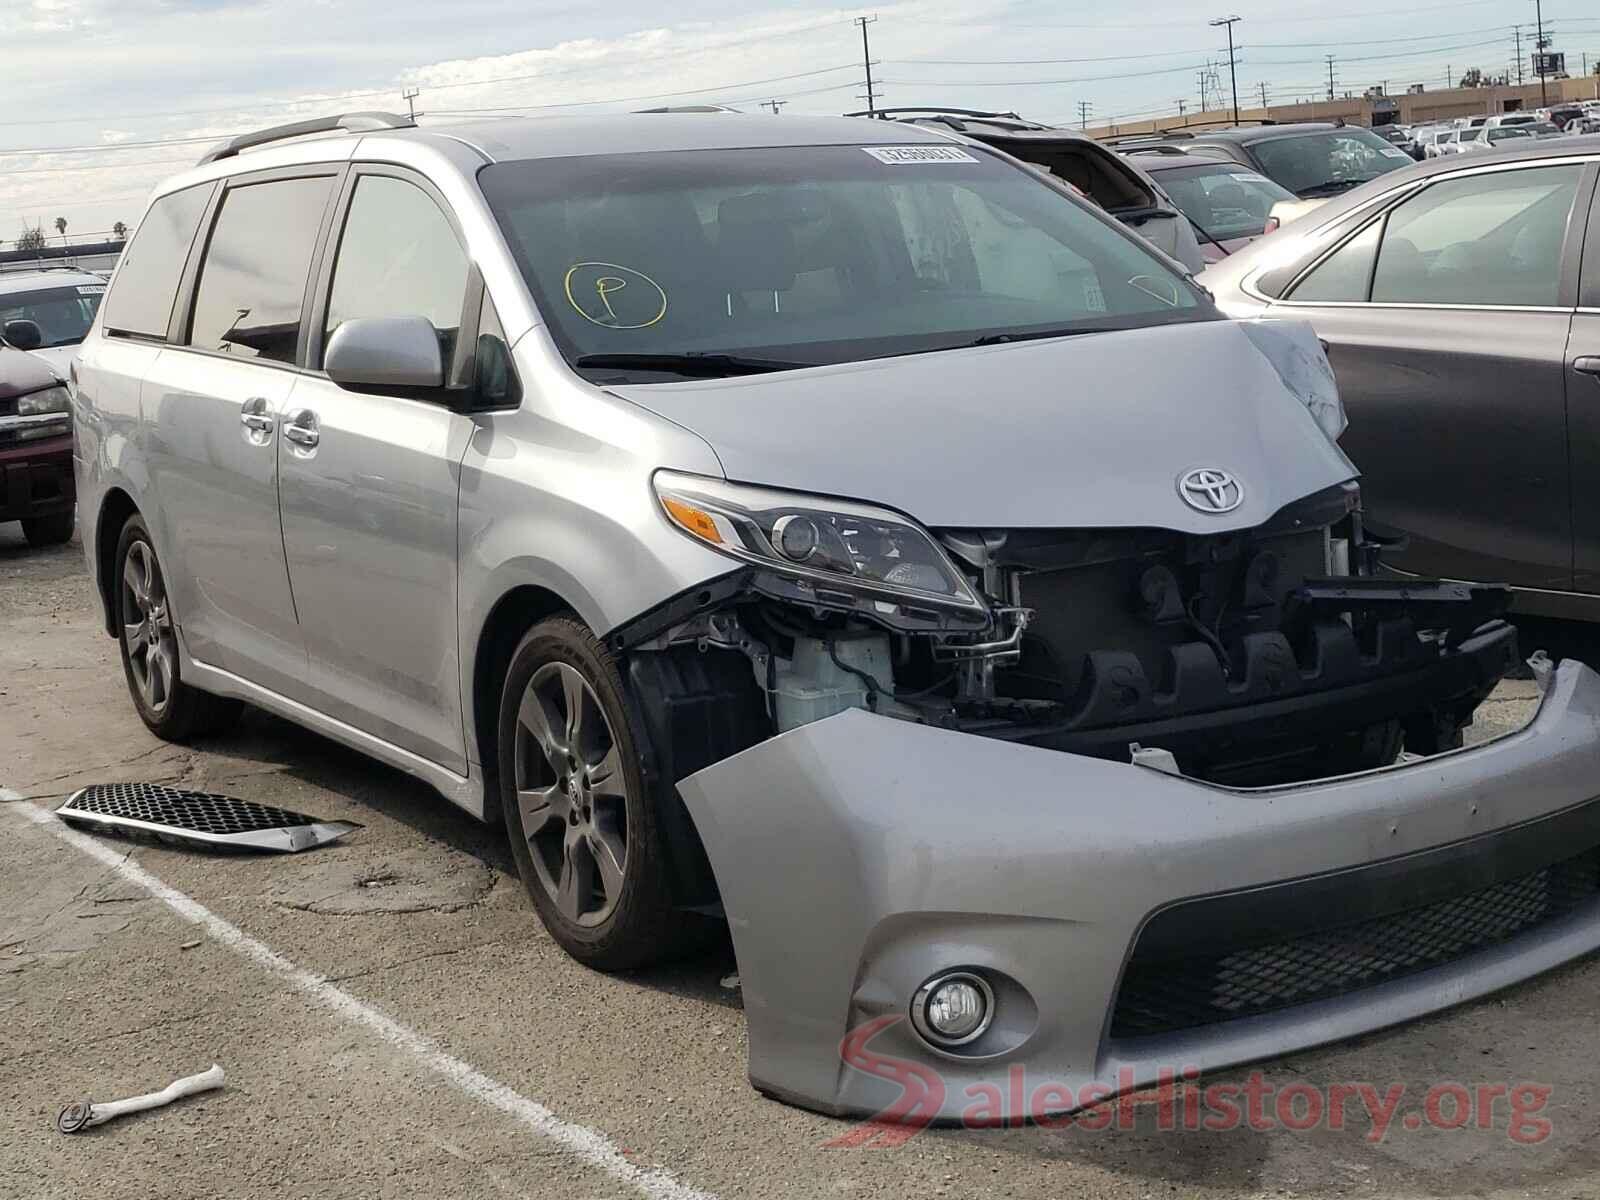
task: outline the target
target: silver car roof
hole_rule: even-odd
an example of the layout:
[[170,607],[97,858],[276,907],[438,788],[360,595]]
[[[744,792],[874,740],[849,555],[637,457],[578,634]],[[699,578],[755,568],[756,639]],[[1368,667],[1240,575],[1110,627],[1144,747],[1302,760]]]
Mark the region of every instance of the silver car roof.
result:
[[103,287],[106,281],[103,277],[75,269],[48,269],[35,271],[0,272],[0,295],[9,295],[64,287],[94,285]]
[[856,145],[944,144],[965,141],[951,132],[905,123],[841,117],[800,117],[726,113],[631,113],[510,118],[354,133],[331,133],[271,143],[176,174],[156,187],[155,195],[246,172],[315,163],[382,160],[385,148],[399,143],[428,146],[468,174],[488,162],[665,151]]

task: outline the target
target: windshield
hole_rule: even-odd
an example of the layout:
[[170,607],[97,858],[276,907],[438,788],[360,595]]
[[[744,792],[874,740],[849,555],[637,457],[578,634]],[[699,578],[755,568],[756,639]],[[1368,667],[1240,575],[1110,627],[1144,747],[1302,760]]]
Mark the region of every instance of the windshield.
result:
[[1510,126],[1490,129],[1487,134],[1487,139],[1490,143],[1519,138],[1528,138],[1530,135],[1526,126]]
[[41,331],[43,347],[57,347],[77,344],[84,339],[93,321],[105,291],[104,284],[88,284],[31,290],[6,294],[4,280],[0,277],[0,324],[21,320],[33,321]]
[[1239,166],[1217,163],[1162,170],[1157,177],[1182,212],[1212,237],[1221,240],[1262,235],[1274,203],[1296,200],[1292,193],[1258,173]]
[[1411,157],[1367,129],[1351,127],[1256,141],[1249,148],[1265,173],[1281,185],[1303,197],[1333,194],[1410,164]]
[[[676,370],[665,356],[738,355],[741,370],[762,359],[776,368],[856,360],[1049,333],[1077,333],[1217,317],[1200,292],[1136,238],[1056,187],[979,149],[924,145],[912,147],[850,146],[656,152],[499,163],[483,168],[479,181],[557,344],[578,368],[658,380]],[[631,370],[619,357],[650,356]],[[605,356],[604,364],[583,365],[584,356]]]

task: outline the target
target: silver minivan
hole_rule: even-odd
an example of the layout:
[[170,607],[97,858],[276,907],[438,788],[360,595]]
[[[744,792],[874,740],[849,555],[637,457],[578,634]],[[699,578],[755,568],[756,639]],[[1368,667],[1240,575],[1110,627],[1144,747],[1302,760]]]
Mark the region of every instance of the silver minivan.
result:
[[1329,364],[1306,324],[1228,321],[1176,266],[1067,187],[953,131],[888,122],[660,113],[424,128],[381,114],[333,118],[237,138],[156,190],[75,366],[76,467],[86,552],[139,716],[162,738],[219,731],[248,701],[412,773],[476,816],[503,820],[535,909],[568,952],[608,970],[657,960],[731,927],[749,1023],[751,1079],[769,1093],[829,1111],[876,1112],[899,1088],[839,1060],[846,1034],[941,1073],[952,1118],[967,1086],[1018,1063],[1080,1093],[1149,1080],[1172,1061],[1209,1067],[1355,1033],[1472,997],[1600,945],[1600,680],[1576,662],[1551,670],[1538,716],[1525,731],[1462,750],[1474,709],[1518,657],[1503,587],[1379,579]]

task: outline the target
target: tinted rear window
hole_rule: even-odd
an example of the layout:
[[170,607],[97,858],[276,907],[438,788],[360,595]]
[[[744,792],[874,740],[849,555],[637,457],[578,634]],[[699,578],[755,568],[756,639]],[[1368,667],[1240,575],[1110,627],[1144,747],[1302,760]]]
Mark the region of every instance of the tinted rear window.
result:
[[199,225],[214,186],[208,183],[162,196],[151,205],[128,247],[123,252],[113,287],[105,303],[105,327],[109,330],[161,338],[166,336],[177,288],[196,229]]
[[333,176],[277,180],[234,187],[224,197],[198,278],[189,345],[238,356],[290,363],[295,362],[308,272],[319,229],[333,186]]

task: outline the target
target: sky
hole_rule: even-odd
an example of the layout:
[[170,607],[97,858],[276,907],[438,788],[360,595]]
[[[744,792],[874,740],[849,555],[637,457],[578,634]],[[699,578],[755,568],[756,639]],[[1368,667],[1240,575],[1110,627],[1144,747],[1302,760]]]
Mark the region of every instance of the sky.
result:
[[[1365,0],[1310,6],[1302,0],[1157,0],[1117,7],[1090,0],[911,0],[855,9],[781,0],[606,0],[2,0],[0,30],[7,64],[0,103],[0,241],[10,246],[24,227],[68,221],[67,240],[91,239],[119,221],[134,226],[155,183],[199,159],[209,142],[250,129],[342,110],[407,110],[402,92],[414,88],[423,123],[570,112],[620,111],[661,104],[724,103],[752,111],[778,100],[778,114],[847,112],[865,107],[860,16],[877,18],[868,26],[878,103],[1011,110],[1054,124],[1092,124],[1200,109],[1201,74],[1215,67],[1205,104],[1217,108],[1228,87],[1226,38],[1208,19],[1234,14],[1241,104],[1266,92],[1274,105],[1326,92],[1328,54],[1334,55],[1337,91],[1360,91],[1375,83],[1443,85],[1469,67],[1514,72],[1513,22],[1522,22],[1525,54],[1535,18],[1535,0],[1436,0],[1405,7]],[[1600,11],[1591,0],[1543,0],[1543,20],[1573,72],[1600,59]]]

